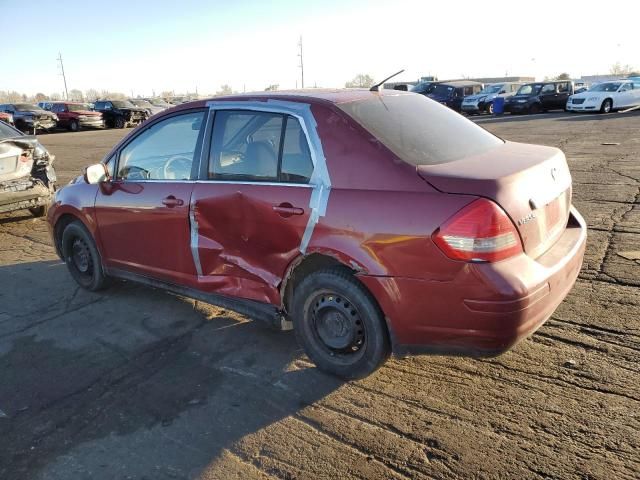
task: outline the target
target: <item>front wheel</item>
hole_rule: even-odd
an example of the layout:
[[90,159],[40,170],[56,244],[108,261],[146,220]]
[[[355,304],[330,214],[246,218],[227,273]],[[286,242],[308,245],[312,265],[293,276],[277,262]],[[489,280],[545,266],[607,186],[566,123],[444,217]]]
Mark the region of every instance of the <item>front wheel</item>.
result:
[[79,131],[80,128],[79,123],[77,120],[72,120],[69,125],[69,130],[73,132],[75,132]]
[[600,113],[610,113],[612,109],[612,100],[610,99],[605,99],[602,104],[600,109]]
[[541,112],[541,106],[538,104],[536,103],[532,105],[531,106],[529,109],[529,113],[533,114],[537,114]]
[[383,315],[372,296],[352,274],[342,268],[332,268],[315,272],[303,279],[294,291],[292,314],[294,327],[298,340],[311,360],[323,371],[345,379],[353,379],[365,377],[381,366],[390,354],[390,345],[389,336]]
[[486,107],[486,112],[491,115],[495,114],[494,113],[494,107],[493,102],[490,102]]
[[61,246],[63,257],[69,271],[76,282],[82,287],[91,291],[95,291],[100,290],[108,286],[108,278],[104,273],[101,258],[94,241],[91,235],[81,222],[76,220],[67,225],[62,233]]
[[115,120],[114,124],[116,129],[117,128],[120,129],[125,128],[125,123],[126,123],[123,117],[117,117]]

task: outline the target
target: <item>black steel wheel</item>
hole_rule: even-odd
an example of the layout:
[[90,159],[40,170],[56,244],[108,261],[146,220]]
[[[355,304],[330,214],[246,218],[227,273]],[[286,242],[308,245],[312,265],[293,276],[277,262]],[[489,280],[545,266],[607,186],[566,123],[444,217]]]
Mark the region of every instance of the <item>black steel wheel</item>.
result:
[[530,106],[529,111],[530,114],[537,114],[541,112],[542,110],[540,104],[536,103],[534,103],[534,104]]
[[332,268],[315,272],[305,278],[295,287],[292,305],[292,316],[296,335],[308,356],[321,370],[346,379],[362,378],[376,370],[386,359],[390,352],[389,333],[382,313],[375,300],[362,284],[347,270],[342,268]]
[[69,271],[78,284],[82,287],[88,290],[95,291],[99,290],[107,286],[108,280],[104,273],[100,256],[93,239],[91,235],[80,221],[73,221],[64,228],[60,242],[63,258]]
[[122,117],[120,116],[115,118],[114,124],[115,128],[119,128],[120,129],[125,128],[125,123],[126,125],[125,119]]

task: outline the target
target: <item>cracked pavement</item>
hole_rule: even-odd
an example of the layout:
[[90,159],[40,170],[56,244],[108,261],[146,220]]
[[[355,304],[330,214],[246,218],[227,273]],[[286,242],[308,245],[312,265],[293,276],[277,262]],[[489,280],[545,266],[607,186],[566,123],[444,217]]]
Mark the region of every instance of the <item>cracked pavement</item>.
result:
[[[481,125],[505,139],[563,147],[574,179],[574,203],[588,222],[589,236],[584,264],[576,286],[549,321],[533,336],[499,358],[485,360],[432,356],[393,359],[375,374],[358,382],[344,383],[320,373],[307,361],[290,333],[276,333],[238,314],[125,281],[98,295],[78,288],[54,253],[45,223],[22,212],[0,215],[0,479],[70,479],[385,478],[496,478],[631,479],[640,476],[640,135],[640,112],[626,114],[598,115],[549,114],[476,119]],[[56,167],[62,185],[100,157],[127,131],[107,130],[43,135],[40,140],[56,155]]]

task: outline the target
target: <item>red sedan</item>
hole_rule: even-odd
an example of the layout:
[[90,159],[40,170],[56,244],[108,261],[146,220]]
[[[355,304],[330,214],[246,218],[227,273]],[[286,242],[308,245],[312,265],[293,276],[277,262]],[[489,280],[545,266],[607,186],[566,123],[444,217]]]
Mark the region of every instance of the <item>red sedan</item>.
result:
[[102,289],[111,277],[134,280],[232,309],[268,321],[282,329],[293,329],[309,357],[322,369],[348,379],[367,375],[381,365],[390,353],[449,353],[486,356],[502,353],[542,325],[572,288],[581,265],[586,239],[585,222],[571,204],[571,178],[564,155],[559,149],[503,141],[451,110],[420,95],[396,91],[351,90],[248,94],[187,103],[160,113],[131,132],[100,163],[87,168],[85,174],[57,192],[48,219],[57,250],[77,283],[90,290]]

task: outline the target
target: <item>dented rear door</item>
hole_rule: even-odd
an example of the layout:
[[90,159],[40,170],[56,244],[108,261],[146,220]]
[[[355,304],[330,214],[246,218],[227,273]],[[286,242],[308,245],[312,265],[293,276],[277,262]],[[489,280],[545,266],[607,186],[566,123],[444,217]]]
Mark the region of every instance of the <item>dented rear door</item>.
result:
[[276,304],[280,302],[278,287],[288,266],[301,253],[304,234],[310,219],[310,203],[313,187],[310,182],[313,166],[305,135],[297,119],[285,113],[227,109],[215,113],[208,152],[204,158],[206,167],[203,177],[194,187],[190,213],[193,255],[198,269],[199,288],[212,292]]
[[291,186],[211,182],[197,183],[192,195],[193,217],[197,226],[196,245],[200,266],[199,278],[200,288],[213,292],[272,303],[278,302],[278,286],[288,265],[299,253],[302,237],[309,218],[309,203],[311,189],[304,186]]

